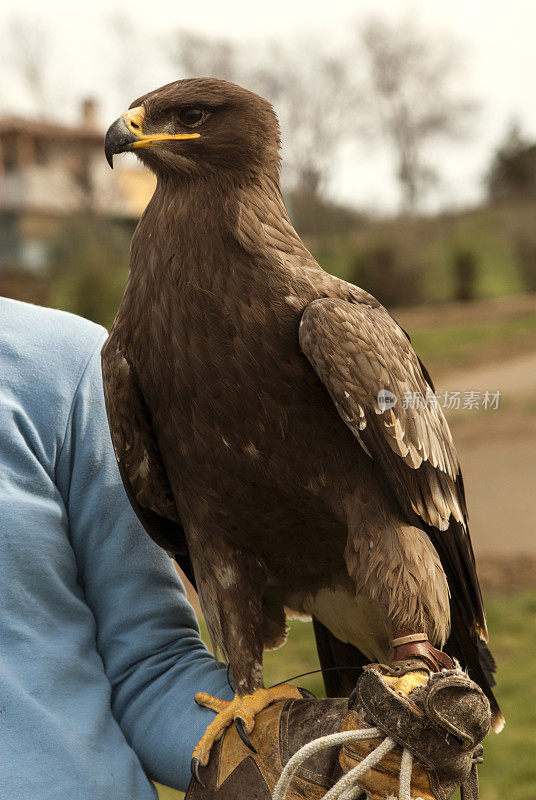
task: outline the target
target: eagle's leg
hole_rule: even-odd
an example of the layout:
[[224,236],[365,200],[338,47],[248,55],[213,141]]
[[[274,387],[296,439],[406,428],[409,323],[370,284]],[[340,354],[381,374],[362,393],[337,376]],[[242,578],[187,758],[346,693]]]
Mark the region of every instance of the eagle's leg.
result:
[[349,573],[355,579],[357,591],[366,594],[378,604],[393,632],[390,644],[395,662],[414,660],[422,662],[422,670],[416,667],[420,680],[424,674],[453,666],[448,655],[437,649],[447,639],[450,622],[450,606],[448,585],[439,557],[425,531],[404,522],[388,507],[378,510],[375,519],[363,519],[359,506],[353,505],[349,515],[349,539],[345,554]]
[[198,779],[198,768],[207,764],[213,744],[222,737],[229,725],[234,723],[241,738],[250,746],[248,735],[254,728],[255,715],[272,703],[280,699],[301,698],[301,693],[295,688],[285,683],[265,690],[262,673],[263,627],[262,597],[266,583],[266,574],[256,559],[246,557],[244,553],[224,553],[220,551],[212,563],[218,566],[211,569],[206,561],[194,562],[204,574],[196,576],[200,592],[200,599],[213,643],[220,645],[228,659],[236,693],[233,701],[226,701],[203,692],[196,693],[195,702],[216,711],[216,716],[209,725],[193,752],[192,763],[192,773]]

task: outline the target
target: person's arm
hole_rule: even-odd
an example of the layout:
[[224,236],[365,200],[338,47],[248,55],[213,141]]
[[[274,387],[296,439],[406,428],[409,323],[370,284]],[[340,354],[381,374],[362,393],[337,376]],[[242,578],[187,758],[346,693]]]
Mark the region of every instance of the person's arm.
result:
[[151,541],[132,510],[123,488],[109,436],[102,388],[99,345],[89,361],[75,396],[62,452],[58,464],[58,480],[68,511],[72,544],[79,567],[79,579],[97,622],[97,646],[112,687],[112,711],[149,776],[168,785],[185,790],[189,781],[189,767],[192,750],[214,715],[194,702],[194,693],[202,690],[231,700],[234,694],[228,684],[226,670],[217,663],[201,641],[195,616],[170,558]]

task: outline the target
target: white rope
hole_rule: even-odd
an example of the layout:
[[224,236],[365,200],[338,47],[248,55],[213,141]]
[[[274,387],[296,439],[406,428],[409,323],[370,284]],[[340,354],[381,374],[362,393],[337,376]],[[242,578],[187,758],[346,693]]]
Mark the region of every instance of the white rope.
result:
[[[365,739],[377,738],[383,734],[378,728],[369,728],[341,732],[321,737],[306,744],[291,757],[284,768],[274,789],[273,800],[285,800],[288,789],[295,774],[303,762],[313,755],[325,748]],[[395,747],[396,742],[389,737],[385,737],[382,742],[355,767],[341,777],[337,783],[323,796],[323,800],[355,800],[362,791],[356,780],[379,763],[384,756]],[[411,800],[411,782],[413,758],[411,753],[408,749],[404,748],[401,761],[399,784],[399,800]]]
[[306,744],[295,753],[289,760],[284,768],[274,789],[273,800],[284,800],[294,774],[304,761],[308,758],[326,747],[340,745],[344,744],[350,741],[356,741],[362,739],[379,737],[382,732],[376,728],[370,728],[368,729],[345,731],[321,737]]
[[399,800],[411,800],[411,783],[413,759],[412,753],[406,748],[404,748],[401,760],[399,784]]
[[387,736],[378,747],[377,747],[355,767],[338,780],[335,786],[325,794],[323,800],[345,800],[350,790],[352,791],[351,797],[355,794],[357,779],[367,772],[372,768],[377,765],[386,753],[393,749],[396,743]]

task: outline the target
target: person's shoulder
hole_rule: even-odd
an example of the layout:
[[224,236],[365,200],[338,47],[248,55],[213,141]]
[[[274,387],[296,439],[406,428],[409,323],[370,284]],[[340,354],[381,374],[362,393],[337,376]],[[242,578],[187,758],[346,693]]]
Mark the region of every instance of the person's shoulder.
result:
[[96,366],[101,348],[106,338],[106,330],[101,326],[70,313],[0,297],[0,371],[9,385],[25,406],[31,407],[38,403],[41,409],[48,402],[59,408],[64,402],[69,403],[89,363],[95,362],[92,369],[96,376],[96,382],[100,381],[100,366]]
[[106,334],[105,328],[80,316],[61,310],[40,306],[25,302],[8,298],[0,297],[1,319],[8,322],[21,335],[27,334],[30,338],[34,337],[36,331],[43,335],[49,335],[53,338],[62,335],[67,336],[68,342],[74,346],[95,343]]
[[38,361],[43,357],[49,366],[56,357],[62,365],[76,368],[77,364],[86,362],[98,345],[104,341],[106,330],[101,326],[69,312],[39,306],[6,298],[0,298],[0,314],[1,340],[3,348],[9,344],[20,351],[21,356],[32,357]]
[[97,414],[101,416],[102,384],[100,365],[100,350],[106,338],[106,331],[102,327],[75,315],[0,297],[0,373],[2,380],[0,387],[0,411],[5,436],[19,442],[19,428],[24,427],[26,440],[39,442],[34,451],[43,454],[43,463],[49,466],[53,463],[64,436],[74,400],[85,376],[85,395],[98,409]]

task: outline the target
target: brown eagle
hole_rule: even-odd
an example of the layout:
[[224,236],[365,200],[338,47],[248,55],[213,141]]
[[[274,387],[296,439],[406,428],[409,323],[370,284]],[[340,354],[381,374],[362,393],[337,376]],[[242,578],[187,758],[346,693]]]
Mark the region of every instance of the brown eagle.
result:
[[[437,402],[404,403],[405,396],[430,397],[434,386],[404,332],[380,303],[365,291],[323,271],[294,231],[283,201],[279,181],[279,128],[272,106],[261,97],[225,81],[205,78],[176,81],[138,98],[108,131],[104,150],[111,165],[113,154],[132,150],[157,176],[157,187],[132,239],[130,274],[121,305],[102,354],[105,394],[112,439],[127,492],[150,536],[177,559],[195,582],[212,639],[228,659],[238,696],[230,704],[203,694],[196,699],[220,712],[194,753],[194,767],[206,763],[211,744],[234,718],[245,736],[253,727],[255,713],[278,697],[297,695],[292,686],[263,689],[262,652],[285,642],[288,616],[313,615],[327,686],[333,694],[349,687],[343,667],[416,655],[436,669],[450,662],[442,646],[462,663],[491,699],[496,729],[503,720],[491,691],[493,660],[486,647],[486,622],[468,529],[462,476],[449,428]],[[329,665],[341,668],[338,677],[328,673]]]

